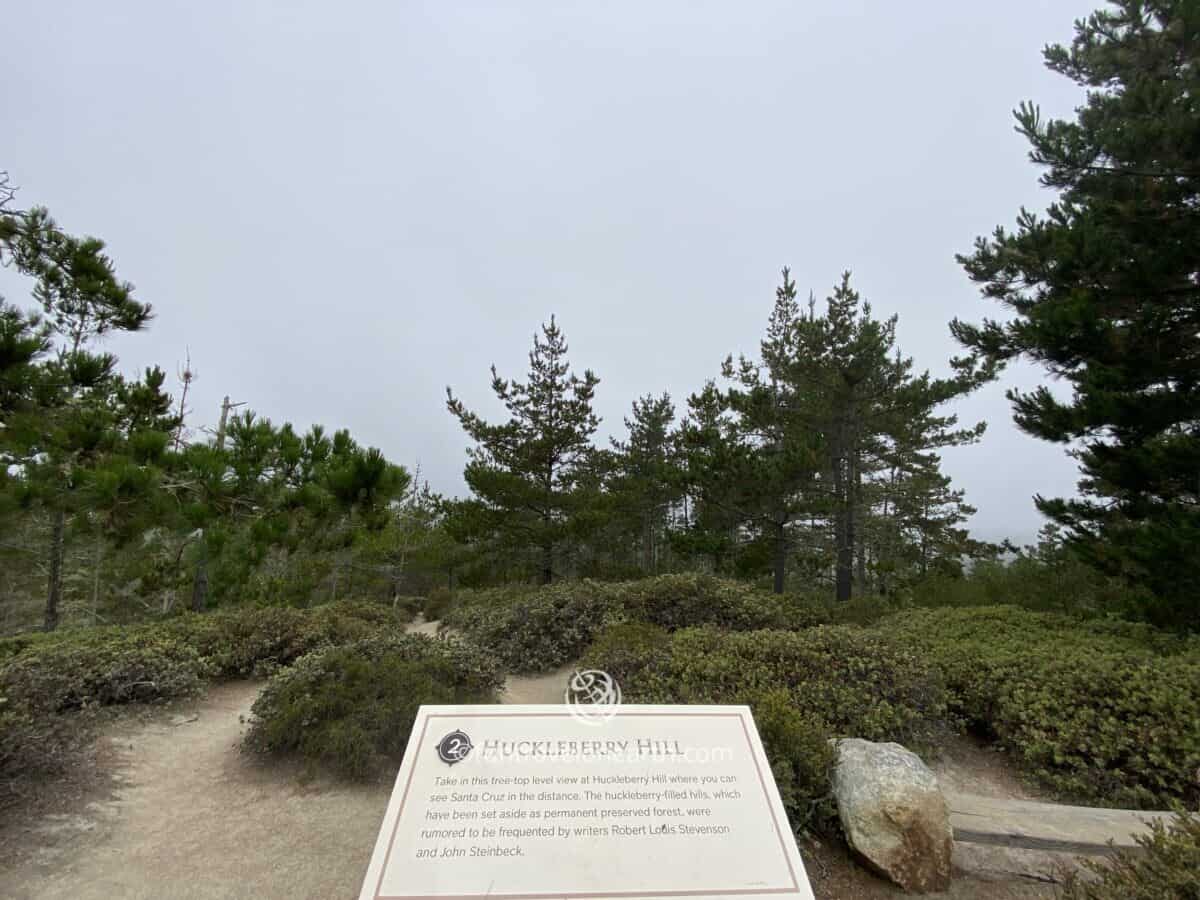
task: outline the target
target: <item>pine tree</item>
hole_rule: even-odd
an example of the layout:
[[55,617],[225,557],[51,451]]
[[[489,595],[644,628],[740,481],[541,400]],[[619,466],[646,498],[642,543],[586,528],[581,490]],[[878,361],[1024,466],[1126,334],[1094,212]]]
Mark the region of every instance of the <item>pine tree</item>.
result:
[[1079,500],[1035,498],[1039,510],[1066,528],[1073,546],[1096,566],[1150,589],[1158,600],[1146,614],[1161,622],[1194,623],[1197,609],[1193,586],[1200,577],[1200,302],[1197,259],[1200,237],[1200,12],[1195,3],[1121,0],[1077,23],[1071,47],[1049,46],[1044,53],[1047,67],[1089,90],[1073,121],[1042,118],[1038,107],[1026,102],[1016,111],[1017,129],[1031,143],[1030,160],[1044,169],[1040,183],[1060,193],[1044,216],[1021,210],[1014,232],[998,227],[990,238],[978,238],[972,255],[958,257],[972,279],[1013,317],[1008,322],[952,323],[953,334],[967,347],[994,362],[1029,357],[1071,387],[1070,399],[1061,399],[1044,386],[1031,392],[1009,391],[1018,426],[1040,439],[1075,445],[1082,474]]
[[[837,599],[850,599],[854,583],[867,587],[870,533],[883,531],[875,513],[888,481],[894,493],[900,481],[925,518],[912,514],[903,528],[895,520],[888,552],[900,556],[901,537],[915,523],[924,530],[914,538],[926,549],[926,565],[933,547],[948,547],[949,526],[962,520],[949,511],[962,496],[952,493],[937,468],[935,449],[976,440],[984,425],[959,430],[955,416],[936,412],[942,404],[975,388],[992,374],[970,360],[952,360],[953,377],[941,379],[913,372],[914,362],[896,352],[896,317],[878,321],[844,275],[827,300],[825,312],[817,316],[815,299],[801,309],[791,275],[785,268],[758,360],[726,360],[722,373],[733,385],[724,392],[712,384],[689,400],[690,413],[680,430],[689,485],[710,516],[705,528],[692,527],[693,535],[705,535],[719,548],[722,532],[729,534],[727,543],[760,551],[746,560],[769,559],[776,592],[782,592],[790,559],[799,546],[815,571],[832,570]],[[888,515],[897,515],[894,497]]]
[[802,392],[808,426],[822,434],[822,463],[814,513],[832,523],[835,593],[838,600],[850,599],[866,503],[863,491],[870,461],[881,450],[881,439],[896,420],[895,400],[911,368],[911,362],[894,358],[896,316],[882,322],[872,317],[870,308],[850,286],[849,273],[845,273],[827,300],[825,315],[817,316],[810,300],[809,316],[796,319],[783,344],[792,372],[791,377]]
[[965,502],[965,492],[952,487],[950,478],[941,471],[937,454],[914,452],[902,448],[889,456],[890,467],[877,484],[877,505],[866,525],[872,533],[867,542],[871,568],[876,574],[878,592],[887,594],[907,584],[915,583],[932,572],[961,576],[963,559],[980,555],[983,545],[971,539],[966,529],[960,527],[976,510]]
[[11,468],[25,458],[28,448],[36,437],[40,390],[44,372],[43,365],[51,348],[49,329],[38,319],[10,305],[0,296],[0,503],[13,500]]
[[657,571],[663,549],[666,545],[671,507],[679,495],[679,472],[674,456],[674,437],[672,426],[675,416],[675,408],[669,395],[665,393],[658,397],[647,395],[633,402],[631,416],[623,419],[629,435],[626,441],[612,440],[614,474],[608,483],[618,525],[624,533],[635,538],[640,570],[647,575]]
[[552,316],[549,325],[543,325],[541,338],[535,335],[527,383],[503,380],[492,366],[492,390],[510,413],[509,421],[493,425],[465,408],[447,387],[447,407],[475,443],[463,476],[480,504],[473,508],[473,531],[497,538],[502,545],[519,551],[532,546],[538,554],[535,563],[541,581],[548,584],[561,569],[562,556],[579,543],[589,528],[588,506],[598,497],[598,485],[590,470],[596,453],[591,440],[600,422],[591,407],[598,378],[588,369],[581,378],[570,371],[565,337]]
[[269,586],[273,603],[286,598],[308,603],[326,579],[331,597],[343,596],[357,566],[353,559],[362,544],[371,550],[379,533],[391,526],[396,514],[394,501],[408,490],[412,476],[402,467],[389,463],[379,449],[362,447],[343,429],[327,438],[325,429],[316,424],[301,437],[289,422],[278,427],[249,409],[229,419],[225,444],[192,444],[175,456],[169,484],[180,512],[175,525],[181,532],[180,561],[185,548],[192,548],[195,566],[191,589],[191,607],[198,612],[209,605],[209,591],[218,600],[256,580]]
[[896,343],[897,316],[881,321],[873,317],[871,308],[851,286],[847,272],[828,299],[825,315],[817,316],[814,308],[797,322],[790,346],[797,383],[808,385],[805,394],[810,426],[823,433],[823,461],[814,512],[831,524],[836,598],[850,599],[856,579],[865,589],[867,578],[867,531],[880,482],[900,459],[912,469],[936,465],[936,456],[920,461],[920,454],[976,440],[984,432],[984,424],[957,429],[957,416],[935,412],[942,404],[972,391],[989,378],[991,370],[968,359],[951,359],[952,377],[940,379],[914,372],[914,360],[899,353]]
[[419,480],[419,466],[412,482],[390,507],[388,527],[369,534],[363,548],[362,558],[386,579],[393,605],[405,594],[424,594],[430,587],[447,583],[452,579],[454,567],[460,562],[460,548],[444,527],[446,500],[431,490],[428,483]]
[[714,381],[709,381],[701,391],[688,397],[688,414],[682,420],[676,439],[676,455],[682,470],[684,489],[684,527],[672,535],[672,545],[683,556],[709,558],[713,572],[726,573],[736,558],[740,541],[740,530],[751,513],[745,509],[740,496],[740,483],[733,474],[741,449],[736,420],[730,415],[726,395]]
[[37,380],[37,409],[23,421],[29,426],[19,432],[19,443],[7,438],[8,463],[25,467],[27,476],[21,488],[32,491],[52,513],[45,628],[52,631],[58,625],[67,519],[75,504],[75,487],[109,447],[107,429],[113,425],[110,398],[120,382],[115,372],[116,359],[111,354],[90,352],[92,342],[114,331],[136,331],[145,327],[151,316],[151,307],[134,299],[132,286],[118,279],[99,239],[77,238],[63,232],[44,209],[17,210],[0,205],[0,260],[33,279],[33,298],[41,305],[48,335],[59,339],[57,358],[42,365]]
[[792,341],[802,317],[790,271],[784,268],[765,337],[760,346],[762,362],[740,358],[736,367],[731,357],[723,364],[723,376],[735,382],[723,399],[735,422],[735,438],[727,457],[729,465],[725,476],[738,486],[740,508],[749,513],[748,524],[767,546],[775,593],[783,593],[791,548],[793,523],[807,513],[809,506],[808,494],[817,473],[822,435],[812,427],[808,409],[810,384],[796,378],[798,361],[794,355]]

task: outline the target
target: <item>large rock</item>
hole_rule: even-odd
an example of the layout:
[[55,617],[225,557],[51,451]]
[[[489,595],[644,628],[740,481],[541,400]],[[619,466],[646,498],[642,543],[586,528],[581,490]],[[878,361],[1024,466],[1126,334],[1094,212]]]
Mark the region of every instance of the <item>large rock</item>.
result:
[[876,743],[859,739],[838,740],[833,785],[841,823],[851,848],[873,869],[908,891],[921,893],[949,888],[953,839],[948,808],[933,772],[915,755],[897,743]]

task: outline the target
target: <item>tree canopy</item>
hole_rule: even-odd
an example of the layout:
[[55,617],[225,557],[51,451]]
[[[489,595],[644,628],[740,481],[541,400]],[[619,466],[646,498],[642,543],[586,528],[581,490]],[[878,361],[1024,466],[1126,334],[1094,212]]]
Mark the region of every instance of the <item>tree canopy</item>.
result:
[[1021,356],[1034,361],[1069,389],[1069,397],[1045,384],[1029,392],[1009,390],[1017,424],[1035,437],[1068,445],[1082,467],[1078,498],[1036,498],[1037,508],[1065,528],[1074,548],[1099,567],[1145,587],[1157,598],[1152,617],[1165,622],[1196,615],[1193,585],[1200,572],[1200,381],[1200,80],[1200,10],[1192,3],[1121,0],[1079,22],[1072,45],[1046,48],[1046,66],[1088,90],[1074,120],[1045,119],[1036,105],[1025,102],[1016,112],[1017,130],[1030,142],[1030,160],[1042,169],[1041,184],[1059,193],[1044,215],[1021,209],[1013,231],[999,227],[959,260],[985,296],[1000,303],[1010,319],[951,323],[956,338],[981,357],[1000,364]]

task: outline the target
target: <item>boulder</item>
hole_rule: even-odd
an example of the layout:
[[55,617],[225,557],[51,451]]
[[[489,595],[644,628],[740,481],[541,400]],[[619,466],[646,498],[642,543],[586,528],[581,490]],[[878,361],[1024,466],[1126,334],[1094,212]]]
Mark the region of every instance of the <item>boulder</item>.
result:
[[871,868],[909,892],[922,893],[949,889],[953,840],[948,807],[932,771],[915,755],[897,743],[875,743],[858,738],[836,741],[837,759],[833,777],[833,788],[842,827],[853,851]]

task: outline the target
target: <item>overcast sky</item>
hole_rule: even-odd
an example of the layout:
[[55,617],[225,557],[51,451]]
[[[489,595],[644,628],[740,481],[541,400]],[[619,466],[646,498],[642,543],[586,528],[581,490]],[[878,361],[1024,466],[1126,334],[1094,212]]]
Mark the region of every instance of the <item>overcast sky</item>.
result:
[[[150,331],[111,342],[127,372],[156,362],[174,374],[189,348],[196,371],[190,426],[215,423],[224,394],[278,421],[339,427],[427,477],[437,491],[461,493],[466,439],[445,409],[445,385],[493,419],[503,411],[488,390],[488,366],[520,377],[534,330],[553,313],[568,335],[574,365],[596,371],[603,434],[618,433],[633,398],[669,390],[680,408],[729,352],[756,352],[782,265],[822,299],[844,268],[879,314],[899,313],[902,350],[939,374],[956,350],[947,320],[997,314],[953,260],[979,235],[1049,202],[1010,115],[1018,101],[1034,98],[1048,112],[1068,115],[1081,98],[1078,88],[1042,67],[1041,46],[1070,39],[1072,22],[1097,2],[745,2],[271,3],[67,2],[10,4],[0,74],[0,165],[21,188],[20,205],[46,205],[68,231],[103,237],[119,270],[158,313]],[[979,537],[1031,540],[1041,523],[1030,498],[1072,492],[1077,470],[1062,448],[1023,435],[1013,426],[1004,388],[1039,384],[1041,371],[1023,366],[956,407],[965,422],[989,421],[982,443],[946,452],[944,466],[980,510],[970,525]],[[29,284],[0,271],[0,293],[29,306]]]

